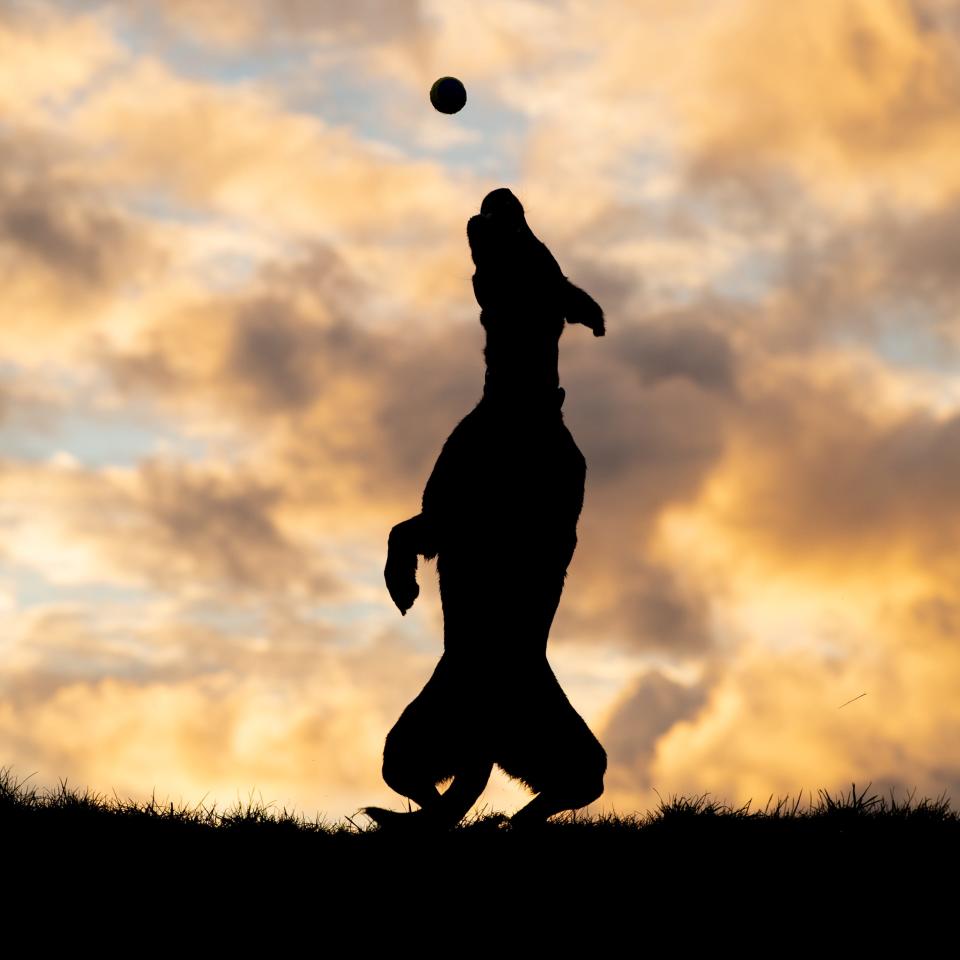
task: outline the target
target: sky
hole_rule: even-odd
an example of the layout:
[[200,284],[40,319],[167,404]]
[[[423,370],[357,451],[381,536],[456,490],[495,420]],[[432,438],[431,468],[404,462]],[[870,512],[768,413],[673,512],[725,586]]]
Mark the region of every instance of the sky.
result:
[[[310,2],[306,0],[0,1],[0,764],[40,787],[66,782],[110,795],[226,805],[251,799],[336,820],[367,804],[403,804],[379,779],[383,737],[440,657],[442,625],[434,565],[421,567],[421,597],[405,618],[391,604],[381,578],[389,527],[412,515],[443,440],[481,396],[484,347],[464,226],[490,188],[510,186],[569,277],[605,307],[606,338],[573,325],[560,340],[565,419],[589,464],[579,541],[548,648],[557,677],[608,750],[607,792],[592,811],[641,811],[672,795],[705,793],[734,804],[867,785],[898,796],[960,794],[960,10],[958,0],[488,0]],[[443,74],[462,79],[469,101],[454,117],[431,109],[428,88]],[[526,794],[499,774],[478,803],[511,813]],[[504,549],[503,577],[523,576],[524,556]]]

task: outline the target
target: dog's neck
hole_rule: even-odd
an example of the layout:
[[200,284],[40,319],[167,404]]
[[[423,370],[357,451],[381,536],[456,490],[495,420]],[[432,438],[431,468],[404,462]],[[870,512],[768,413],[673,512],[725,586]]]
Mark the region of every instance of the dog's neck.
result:
[[556,408],[559,387],[558,356],[559,337],[563,329],[563,317],[551,317],[495,314],[485,310],[481,315],[481,321],[486,330],[484,400],[515,407]]

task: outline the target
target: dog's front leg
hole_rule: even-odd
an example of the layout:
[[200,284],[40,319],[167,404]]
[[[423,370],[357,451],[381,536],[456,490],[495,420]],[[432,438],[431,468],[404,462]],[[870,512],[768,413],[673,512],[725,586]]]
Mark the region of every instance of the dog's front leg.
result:
[[421,513],[394,526],[389,534],[387,558],[384,575],[387,588],[395,604],[403,615],[411,608],[419,593],[416,575],[418,556],[432,557],[437,554],[429,520]]

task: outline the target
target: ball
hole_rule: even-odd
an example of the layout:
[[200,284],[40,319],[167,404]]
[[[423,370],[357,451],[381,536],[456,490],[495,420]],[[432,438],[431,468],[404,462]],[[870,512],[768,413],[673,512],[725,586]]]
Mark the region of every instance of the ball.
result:
[[461,81],[453,77],[448,76],[437,79],[433,84],[430,90],[430,100],[435,109],[446,114],[453,114],[462,109],[466,102],[467,97],[465,88]]

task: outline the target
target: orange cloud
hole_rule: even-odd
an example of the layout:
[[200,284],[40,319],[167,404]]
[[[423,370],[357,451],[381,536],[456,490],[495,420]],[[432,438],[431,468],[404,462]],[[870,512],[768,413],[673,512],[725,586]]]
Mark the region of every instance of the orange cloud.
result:
[[123,59],[123,50],[114,40],[108,28],[95,16],[65,16],[48,3],[8,5],[0,26],[0,113],[7,122],[44,123],[46,113],[64,105],[66,101],[107,67]]
[[319,239],[370,238],[415,241],[450,223],[449,209],[466,203],[466,194],[435,163],[408,160],[385,144],[357,139],[347,128],[329,125],[318,117],[291,111],[265,92],[250,87],[224,88],[178,77],[159,62],[146,60],[90,95],[75,115],[76,130],[108,147],[102,173],[106,182],[157,187],[188,203],[248,219],[254,225]]
[[127,215],[121,207],[92,188],[87,178],[64,171],[55,143],[48,138],[21,131],[0,131],[0,281],[3,285],[4,324],[0,333],[0,354],[32,362],[50,357],[46,339],[54,338],[61,357],[76,362],[81,343],[124,298],[135,299],[139,290],[163,269],[163,247],[148,226]]
[[195,803],[205,797],[226,806],[254,791],[265,801],[337,818],[370,800],[386,800],[388,791],[379,782],[378,757],[387,720],[374,702],[369,683],[359,686],[327,660],[325,674],[315,677],[309,688],[292,695],[288,684],[215,675],[176,682],[156,681],[140,684],[109,678],[98,682],[66,684],[46,698],[16,706],[6,703],[0,709],[0,740],[5,746],[5,762],[39,773],[38,782],[50,784],[60,776],[108,794],[115,790],[121,797],[148,798],[155,788],[158,796]]
[[775,165],[793,173],[830,204],[862,203],[863,196],[930,206],[958,187],[953,160],[960,142],[957,107],[960,91],[955,39],[923,15],[924,5],[898,0],[850,0],[840,3],[825,1],[776,7],[760,2],[745,3],[740,14],[727,19],[708,40],[709,49],[701,84],[689,94],[687,122],[701,172],[748,171]]
[[364,0],[346,5],[315,4],[296,0],[169,0],[159,12],[150,2],[139,2],[134,11],[144,18],[147,28],[159,16],[171,30],[180,30],[194,38],[229,48],[248,48],[283,41],[304,43],[307,39],[318,44],[328,41],[366,43],[401,37],[420,21],[419,4],[413,0],[398,0],[386,7],[374,0]]

